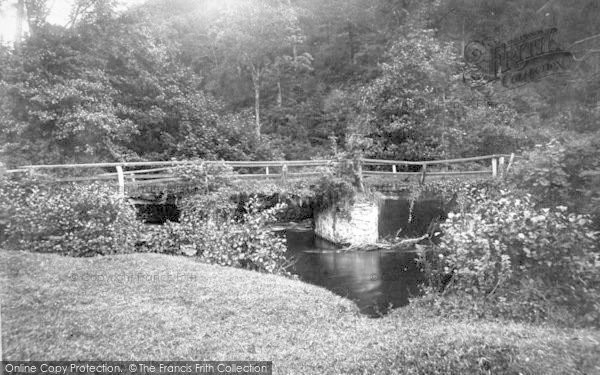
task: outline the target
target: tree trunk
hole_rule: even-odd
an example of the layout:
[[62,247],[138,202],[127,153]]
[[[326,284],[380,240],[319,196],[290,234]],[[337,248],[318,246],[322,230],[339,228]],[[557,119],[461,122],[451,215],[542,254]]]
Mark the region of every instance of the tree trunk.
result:
[[353,27],[351,22],[348,22],[348,30],[349,46],[350,62],[354,64],[354,57],[355,53],[354,48],[354,34]]
[[280,109],[282,106],[282,93],[281,84],[281,80],[282,79],[278,78],[277,83],[277,90],[278,88],[277,97],[277,105]]
[[466,43],[465,40],[465,19],[463,18],[462,26],[461,43],[461,55],[464,56]]
[[[441,139],[443,158],[447,157],[446,133],[446,113],[445,88],[442,94],[442,131]],[[446,169],[447,171],[448,164],[445,164]]]
[[261,75],[261,70],[254,67],[252,69],[252,79],[254,88],[255,96],[255,132],[258,139],[261,135],[260,112],[260,95]]
[[25,16],[25,7],[24,0],[18,0],[17,5],[17,20],[16,25],[15,38],[14,42],[15,50],[19,51],[21,44],[23,36],[23,27]]

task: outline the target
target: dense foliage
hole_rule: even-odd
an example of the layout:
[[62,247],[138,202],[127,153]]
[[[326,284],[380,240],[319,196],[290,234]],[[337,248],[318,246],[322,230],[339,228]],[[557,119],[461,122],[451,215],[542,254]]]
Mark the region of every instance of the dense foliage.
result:
[[134,252],[141,225],[136,219],[135,209],[118,196],[115,187],[97,184],[65,186],[49,186],[41,181],[32,181],[27,179],[22,181],[3,180],[0,187],[0,204],[2,211],[7,213],[10,219],[3,230],[3,245],[10,248],[30,251],[59,253],[64,255],[79,256],[89,256]]
[[[520,150],[545,141],[555,131],[570,131],[575,138],[597,132],[599,89],[595,79],[599,66],[598,54],[589,53],[600,30],[594,20],[600,10],[592,0],[582,2],[583,14],[562,0],[543,5],[540,0],[526,0],[513,7],[489,0],[399,1],[335,0],[253,1],[219,2],[212,0],[151,0],[122,12],[113,1],[75,1],[70,21],[64,27],[47,23],[51,1],[14,2],[25,7],[29,33],[12,47],[0,46],[0,156],[9,167],[32,163],[188,158],[240,160],[319,157],[332,156],[328,143],[333,135],[338,147],[348,150],[349,138],[358,137],[365,141],[362,152],[372,156],[415,160]],[[497,83],[474,87],[466,80],[463,47],[471,40],[507,41],[521,34],[552,26],[559,27],[561,45],[576,55],[576,66],[566,74],[507,91]]]
[[[174,254],[193,254],[204,262],[270,273],[287,274],[286,266],[288,262],[285,256],[286,247],[285,238],[271,231],[267,225],[276,221],[276,214],[286,208],[283,204],[267,209],[263,208],[260,200],[252,197],[244,206],[245,211],[240,218],[236,218],[236,204],[221,194],[201,195],[188,197],[181,203],[182,215],[179,223],[167,223],[150,231],[150,235],[141,246],[149,251]],[[214,204],[216,199],[227,203]]]
[[90,184],[59,185],[48,180],[23,178],[19,179],[3,179],[0,188],[0,205],[8,220],[3,221],[1,241],[6,248],[40,252],[48,252],[74,256],[89,256],[151,251],[165,253],[195,255],[205,262],[271,273],[287,274],[285,252],[285,238],[271,231],[266,225],[277,221],[277,215],[286,214],[286,204],[265,205],[269,202],[251,196],[241,204],[231,199],[232,192],[228,189],[188,196],[178,204],[182,212],[179,223],[168,222],[161,226],[144,226],[136,217],[136,209],[118,196],[114,185]]
[[545,145],[540,146],[524,155],[524,160],[517,163],[515,173],[509,176],[519,189],[530,191],[537,205],[544,206],[562,204],[577,212],[590,214],[593,218],[596,229],[600,229],[600,191],[599,186],[600,174],[596,171],[600,171],[600,133],[583,139],[573,138],[561,141],[555,140]]
[[460,78],[461,66],[458,49],[435,38],[433,30],[420,30],[411,32],[395,41],[388,53],[390,61],[381,65],[383,74],[363,89],[359,122],[362,128],[369,129],[367,135],[375,141],[366,153],[376,158],[408,160],[418,160],[497,153],[513,151],[524,145],[520,140],[520,133],[516,131],[517,115],[511,108],[502,103],[478,103],[477,94],[466,90]]
[[[600,298],[600,251],[597,233],[592,230],[590,217],[572,212],[565,206],[536,207],[534,200],[529,194],[519,194],[493,186],[467,186],[462,190],[465,198],[463,209],[448,215],[448,220],[440,226],[444,234],[438,247],[433,245],[433,253],[425,264],[430,277],[429,298],[420,303],[431,303],[442,314],[462,314],[483,317],[498,317],[541,322],[547,320],[564,324],[600,325],[599,304]],[[443,296],[438,296],[438,291],[443,291]]]

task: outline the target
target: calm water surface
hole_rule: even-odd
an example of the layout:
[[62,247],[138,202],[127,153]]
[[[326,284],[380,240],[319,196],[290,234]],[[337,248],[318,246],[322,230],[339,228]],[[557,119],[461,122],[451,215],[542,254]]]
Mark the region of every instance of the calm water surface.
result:
[[287,236],[289,256],[296,261],[293,271],[304,281],[324,287],[339,295],[354,301],[363,313],[373,317],[378,317],[388,312],[390,307],[394,308],[408,304],[408,298],[419,294],[418,283],[424,278],[415,260],[417,255],[413,253],[401,253],[388,251],[354,252],[343,252],[337,251],[335,246],[314,236],[313,231],[295,231],[287,230]]

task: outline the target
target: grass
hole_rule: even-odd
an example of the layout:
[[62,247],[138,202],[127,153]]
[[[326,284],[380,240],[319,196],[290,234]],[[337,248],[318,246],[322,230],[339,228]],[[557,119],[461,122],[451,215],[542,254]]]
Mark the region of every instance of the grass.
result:
[[519,324],[478,321],[465,322],[424,317],[415,309],[400,309],[381,319],[370,319],[360,315],[354,304],[324,289],[281,277],[198,263],[188,258],[151,254],[138,254],[85,258],[77,258],[13,251],[0,251],[3,359],[11,360],[272,360],[276,374],[600,374],[600,331],[561,329]]

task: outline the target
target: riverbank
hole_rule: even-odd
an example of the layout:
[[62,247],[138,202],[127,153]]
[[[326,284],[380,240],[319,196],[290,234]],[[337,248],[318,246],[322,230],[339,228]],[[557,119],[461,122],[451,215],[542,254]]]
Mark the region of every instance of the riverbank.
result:
[[519,324],[475,321],[466,322],[428,318],[411,309],[400,309],[381,319],[371,319],[361,316],[353,303],[324,289],[286,278],[231,268],[202,264],[188,258],[151,254],[137,254],[82,258],[2,250],[0,254],[3,360],[52,360],[67,359],[110,360],[125,359],[148,360],[230,360],[234,359],[272,360],[276,374],[396,374],[477,373],[512,374],[600,374],[600,331],[559,329]]

